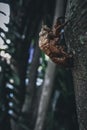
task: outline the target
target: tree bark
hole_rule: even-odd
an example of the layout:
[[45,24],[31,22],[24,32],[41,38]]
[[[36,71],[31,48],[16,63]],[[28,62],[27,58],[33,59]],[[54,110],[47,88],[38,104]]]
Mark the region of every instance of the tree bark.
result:
[[74,66],[72,70],[73,74],[74,87],[75,91],[76,100],[77,110],[79,126],[79,130],[87,130],[87,12],[87,1],[85,0],[84,1],[78,0],[69,0],[68,4],[67,9],[66,17],[70,20],[70,22],[67,27],[65,32],[66,36],[67,45],[69,46],[69,49],[73,50],[74,54]]

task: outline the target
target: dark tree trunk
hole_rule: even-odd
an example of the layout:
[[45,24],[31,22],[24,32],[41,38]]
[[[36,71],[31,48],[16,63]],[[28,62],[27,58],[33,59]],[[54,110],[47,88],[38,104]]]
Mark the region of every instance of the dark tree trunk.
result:
[[79,130],[87,130],[87,0],[81,1],[83,0],[69,0],[67,8],[66,18],[70,20],[70,22],[68,26],[67,26],[65,34],[66,34],[66,38],[67,44],[69,48],[69,49],[73,50],[74,54],[74,67],[72,68],[73,74],[73,79],[75,88],[75,92],[76,100],[77,110],[79,126]]
[[29,127],[35,126],[34,125],[34,121],[36,113],[34,113],[36,106],[37,102],[36,104],[36,97],[37,99],[36,92],[36,84],[37,76],[37,72],[39,65],[40,51],[40,50],[37,43],[36,44],[35,51],[32,62],[30,66],[28,78],[29,78],[29,83],[26,90],[25,102],[24,103],[22,112],[25,114],[27,114],[27,117],[24,117],[29,119],[27,119],[28,121],[30,126]]

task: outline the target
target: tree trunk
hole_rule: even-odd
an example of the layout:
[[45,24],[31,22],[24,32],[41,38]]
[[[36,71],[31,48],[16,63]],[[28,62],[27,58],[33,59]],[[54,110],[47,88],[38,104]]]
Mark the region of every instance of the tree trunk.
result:
[[[46,115],[46,114],[50,100],[51,95],[53,88],[53,84],[55,76],[55,72],[56,66],[54,63],[49,60],[48,63],[48,65],[46,71],[44,82],[43,87],[42,85],[43,89],[42,87],[42,92],[39,106],[37,118],[35,128],[34,130],[42,130],[43,128]],[[54,18],[54,23],[57,17],[62,17],[60,16],[64,17],[65,13],[65,8],[66,2],[63,0],[57,0],[56,2],[56,6]]]
[[27,87],[26,94],[25,102],[23,106],[23,112],[28,112],[28,114],[32,103],[32,101],[36,94],[35,95],[36,87],[37,73],[37,71],[39,64],[40,53],[40,49],[39,49],[38,45],[36,45],[35,52],[32,62],[30,66],[29,75],[29,83]]
[[48,107],[51,94],[53,86],[53,83],[55,71],[55,64],[53,63],[49,60],[48,62],[48,66],[46,71],[43,87],[41,97],[39,106],[37,118],[35,128],[35,130],[42,130],[45,118],[47,109]]
[[67,11],[66,16],[70,21],[69,25],[67,26],[65,34],[66,34],[66,38],[67,44],[74,53],[74,68],[72,69],[73,75],[74,86],[75,90],[76,102],[77,106],[77,110],[79,126],[79,130],[87,130],[87,1],[85,0],[84,1],[78,0],[69,0],[67,8]]

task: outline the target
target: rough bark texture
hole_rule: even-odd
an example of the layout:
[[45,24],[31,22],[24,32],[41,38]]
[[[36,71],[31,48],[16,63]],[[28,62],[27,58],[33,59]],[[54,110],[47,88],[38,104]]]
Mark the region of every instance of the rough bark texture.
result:
[[67,8],[66,18],[70,20],[70,22],[68,26],[67,26],[65,34],[66,34],[66,38],[67,44],[69,48],[69,49],[73,50],[74,54],[74,68],[72,69],[73,71],[73,79],[75,88],[76,102],[77,106],[77,110],[79,126],[79,130],[87,130],[87,28],[87,0],[81,1],[83,0],[69,0]]

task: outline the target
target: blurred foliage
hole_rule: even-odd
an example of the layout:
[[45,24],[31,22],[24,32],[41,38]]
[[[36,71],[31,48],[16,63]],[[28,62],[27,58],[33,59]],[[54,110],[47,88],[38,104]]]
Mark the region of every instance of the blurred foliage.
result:
[[[13,40],[11,36],[10,38],[10,31],[8,32],[7,33],[1,25],[0,27],[0,39],[1,37],[0,46],[0,129],[6,130],[7,129],[11,130],[10,123],[10,117],[11,117],[15,120],[17,121],[18,119],[18,117],[21,111],[20,96],[20,80],[17,68],[17,64],[15,58],[14,60],[15,48],[14,43],[11,41]],[[11,24],[6,25],[4,21],[2,21],[5,26],[10,29],[9,25]],[[6,13],[5,11],[4,13]],[[6,17],[8,17],[7,15]]]

